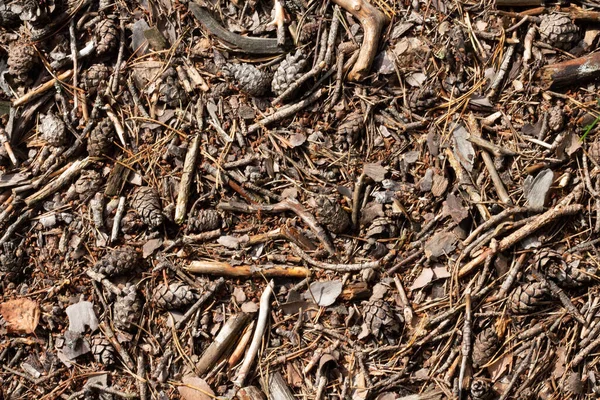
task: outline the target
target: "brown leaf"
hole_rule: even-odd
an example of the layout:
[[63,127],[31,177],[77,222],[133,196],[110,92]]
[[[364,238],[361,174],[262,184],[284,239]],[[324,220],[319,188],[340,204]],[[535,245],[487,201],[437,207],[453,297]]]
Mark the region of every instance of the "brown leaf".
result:
[[364,173],[376,182],[380,182],[384,179],[387,172],[386,168],[382,166],[380,162],[376,163],[370,163],[364,164],[363,169]]
[[448,194],[446,201],[444,201],[443,206],[443,215],[449,215],[457,224],[467,218],[469,214],[467,209],[463,205],[461,199],[456,196],[452,194]]
[[436,174],[434,174],[433,179],[433,184],[431,188],[431,191],[434,196],[437,197],[441,196],[446,190],[448,186],[448,180],[443,176]]
[[426,242],[425,247],[425,254],[427,258],[431,259],[435,259],[446,254],[450,253],[455,249],[455,245],[458,239],[454,233],[448,232],[441,232],[436,234]]
[[11,300],[0,304],[0,313],[6,322],[8,333],[29,334],[34,332],[39,322],[40,314],[38,303],[27,298],[18,298],[20,299]]
[[207,383],[202,379],[196,376],[192,375],[186,375],[182,380],[183,385],[178,386],[178,390],[183,400],[212,400],[215,395],[213,391]]
[[422,288],[428,285],[433,279],[435,275],[434,274],[433,270],[430,268],[424,268],[421,273],[415,280],[411,286],[410,289],[412,291]]

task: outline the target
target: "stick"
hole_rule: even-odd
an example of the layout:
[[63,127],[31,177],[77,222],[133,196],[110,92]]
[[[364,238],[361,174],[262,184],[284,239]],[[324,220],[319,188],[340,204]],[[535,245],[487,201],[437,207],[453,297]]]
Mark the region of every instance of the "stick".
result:
[[235,277],[256,277],[275,278],[279,277],[296,278],[304,278],[310,276],[310,270],[303,267],[289,267],[282,265],[278,265],[259,267],[251,265],[233,266],[227,262],[211,261],[192,261],[189,266],[183,268],[191,273],[198,274],[217,275]]
[[378,48],[379,39],[384,26],[387,22],[385,15],[378,9],[371,5],[365,0],[333,0],[334,3],[342,7],[356,18],[361,24],[363,28],[364,34],[363,42],[361,46],[358,58],[354,66],[348,75],[348,79],[352,81],[359,81],[364,79],[367,75],[370,69]]
[[75,27],[75,20],[76,19],[72,18],[69,25],[70,43],[71,55],[73,66],[73,83],[72,83],[74,91],[73,106],[73,120],[75,117],[75,111],[77,110],[78,106],[79,99],[77,87],[78,83],[77,71],[78,69],[77,54],[76,36]]
[[199,135],[195,135],[190,144],[185,158],[181,180],[179,186],[179,191],[177,199],[175,214],[175,222],[181,224],[186,220],[186,209],[189,198],[190,191],[198,153],[200,140],[199,139]]
[[63,81],[69,78],[73,75],[73,70],[67,70],[56,77],[42,84],[36,88],[19,98],[13,101],[13,107],[16,107],[24,105],[36,98],[47,91],[54,87],[55,83]]
[[44,199],[54,193],[64,185],[68,183],[77,175],[91,163],[90,157],[85,157],[87,158],[73,162],[71,166],[65,170],[62,174],[39,191],[25,199],[25,203],[30,207],[34,204]]
[[469,382],[464,382],[468,364],[470,360],[472,347],[472,318],[471,299],[470,290],[467,288],[465,295],[465,308],[462,339],[461,352],[462,357],[461,362],[461,366],[459,374],[459,393],[462,393],[464,389],[469,387]]
[[99,326],[113,346],[117,351],[121,357],[126,366],[130,371],[134,371],[136,366],[131,358],[125,349],[121,346],[120,342],[116,339],[115,335],[111,328],[104,321],[99,324]]
[[127,146],[125,139],[125,133],[122,125],[117,117],[113,112],[109,110],[110,106],[106,104],[106,113],[109,119],[110,119],[114,126],[120,141],[123,147]]
[[256,327],[253,338],[245,357],[236,377],[233,381],[235,387],[239,388],[243,387],[247,376],[250,372],[251,367],[257,354],[263,338],[264,333],[270,313],[270,298],[273,291],[274,282],[270,281],[267,285],[260,299],[259,314]]
[[117,240],[121,221],[125,212],[126,196],[121,196],[116,210],[111,233],[110,243],[114,243]]
[[575,84],[595,77],[600,76],[600,53],[597,52],[590,55],[546,66],[542,68],[540,73],[541,81],[547,86],[562,86]]
[[334,264],[321,262],[313,259],[299,247],[295,243],[290,243],[290,246],[293,252],[309,264],[321,269],[343,272],[352,272],[361,271],[365,269],[378,269],[390,259],[396,255],[392,252],[381,259],[374,261],[362,263],[348,264]]
[[114,75],[112,76],[111,91],[114,95],[118,90],[118,84],[120,79],[120,75],[121,65],[123,61],[124,50],[126,42],[125,35],[125,22],[123,16],[120,19],[120,44],[116,63],[114,68]]

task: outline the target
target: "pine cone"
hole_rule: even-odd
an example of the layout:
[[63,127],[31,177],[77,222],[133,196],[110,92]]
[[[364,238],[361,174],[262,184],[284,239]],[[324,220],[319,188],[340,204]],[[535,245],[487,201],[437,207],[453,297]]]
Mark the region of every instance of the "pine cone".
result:
[[25,81],[27,77],[26,75],[32,70],[36,62],[36,53],[34,48],[23,40],[19,40],[11,43],[8,50],[8,72],[18,80],[21,81]]
[[365,237],[369,238],[372,237],[392,237],[396,236],[397,227],[392,220],[387,217],[376,217],[372,222],[365,234]]
[[135,329],[139,323],[142,306],[142,301],[134,285],[129,284],[122,290],[122,294],[118,296],[113,306],[113,311],[114,325],[121,330],[130,331]]
[[17,14],[12,11],[9,5],[8,5],[3,2],[0,5],[0,27],[5,28],[11,28],[19,24],[20,20]]
[[492,398],[493,394],[490,383],[482,379],[476,378],[471,384],[470,395],[472,400],[488,400]]
[[307,64],[307,60],[299,49],[294,55],[288,54],[285,59],[280,64],[274,74],[271,86],[273,92],[278,96],[287,90],[289,86],[297,80],[303,75],[302,72],[305,68]]
[[176,76],[169,75],[164,78],[158,88],[159,95],[158,100],[166,104],[171,107],[175,107],[182,103],[186,101],[187,95],[185,91],[181,86]]
[[515,289],[509,297],[510,309],[515,314],[526,314],[535,310],[540,304],[549,294],[549,287],[543,282],[532,282],[523,284]]
[[595,163],[600,165],[600,140],[596,140],[589,145],[588,152],[589,158]]
[[298,34],[298,42],[302,44],[310,43],[313,39],[317,36],[319,28],[319,23],[315,21],[311,21],[302,25],[300,32]]
[[90,133],[87,145],[87,150],[90,156],[95,157],[99,157],[109,153],[113,146],[114,134],[114,127],[108,119],[104,117]]
[[152,228],[156,228],[162,224],[164,220],[159,194],[155,188],[144,186],[146,187],[139,187],[133,192],[130,204],[131,204],[132,208],[136,210],[145,224]]
[[395,333],[399,332],[400,328],[399,322],[397,317],[393,312],[389,304],[385,301],[381,299],[375,299],[364,303],[363,314],[364,323],[369,331],[374,337],[378,337],[383,334],[388,335],[391,333]]
[[112,250],[106,254],[95,264],[94,269],[97,272],[105,275],[106,276],[111,276],[120,275],[133,269],[139,264],[141,260],[139,255],[133,247],[127,246],[126,246]]
[[564,126],[564,122],[565,116],[563,108],[557,105],[551,108],[549,113],[548,126],[553,132],[557,132],[561,131]]
[[192,304],[196,301],[197,297],[191,287],[181,282],[175,282],[167,286],[163,284],[159,284],[154,290],[153,299],[154,303],[159,307],[165,310],[179,309]]
[[96,361],[105,365],[106,367],[115,363],[114,349],[110,341],[104,337],[100,336],[94,336],[91,341],[91,351]]
[[250,64],[243,63],[241,64],[229,64],[224,66],[223,69],[226,73],[230,74],[237,82],[239,86],[239,89],[253,96],[260,96],[266,93],[270,86],[271,80],[271,76]]
[[306,10],[307,6],[303,0],[280,0],[280,2],[284,9],[290,14],[300,14],[304,12]]
[[409,104],[411,109],[415,111],[424,111],[432,107],[437,103],[439,99],[438,92],[429,87],[428,87],[412,91],[409,97]]
[[34,28],[39,29],[44,28],[49,21],[48,13],[46,11],[46,7],[41,6],[42,3],[35,0],[16,0],[15,2],[6,2],[11,4],[11,11],[17,15],[18,15],[21,21],[25,21],[31,24]]
[[113,50],[117,47],[119,39],[118,38],[119,34],[114,15],[99,21],[95,28],[95,32],[97,39],[97,44],[96,51],[98,55],[103,55]]
[[47,114],[42,116],[40,120],[40,124],[39,129],[43,140],[45,140],[49,145],[54,146],[61,146],[65,144],[67,139],[66,134],[65,125],[62,119],[57,116],[54,113],[50,112]]
[[332,199],[326,196],[321,196],[316,199],[316,201],[318,208],[316,214],[320,222],[332,233],[340,233],[345,232],[350,225],[350,219],[347,212],[340,205],[336,198]]
[[473,348],[472,358],[473,366],[477,368],[482,366],[489,362],[497,351],[501,344],[498,336],[494,327],[493,326],[484,330],[477,335]]
[[73,185],[73,189],[76,194],[82,199],[89,197],[99,191],[104,182],[100,172],[96,170],[92,169],[93,170],[83,170],[79,177]]
[[200,210],[196,216],[189,218],[188,225],[188,230],[191,232],[202,232],[209,231],[217,229],[221,226],[221,218],[219,214],[216,210],[212,209],[206,209],[204,210]]
[[0,253],[0,276],[5,280],[12,282],[18,279],[24,274],[24,270],[26,266],[23,251],[23,249],[13,241],[14,242],[5,242]]
[[363,115],[358,112],[351,112],[346,118],[337,128],[337,134],[342,137],[346,138],[347,142],[351,145],[356,141],[364,129],[364,122]]
[[111,73],[111,69],[107,66],[101,63],[99,64],[95,64],[89,67],[83,75],[82,85],[84,89],[86,89],[89,94],[92,95],[96,93],[106,86]]
[[555,47],[566,50],[570,49],[579,38],[579,28],[573,23],[568,15],[559,13],[553,13],[543,16],[539,27],[539,31],[541,40]]

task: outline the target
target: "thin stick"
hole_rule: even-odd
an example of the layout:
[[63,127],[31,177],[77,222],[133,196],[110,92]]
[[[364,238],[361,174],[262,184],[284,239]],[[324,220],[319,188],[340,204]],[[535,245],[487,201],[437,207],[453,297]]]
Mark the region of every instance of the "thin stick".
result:
[[486,230],[490,229],[505,219],[513,215],[531,211],[531,209],[524,207],[515,207],[513,208],[505,209],[505,210],[495,215],[480,225],[463,241],[463,245],[467,246],[477,238],[480,234]]
[[215,275],[237,277],[259,277],[263,276],[267,278],[283,277],[292,278],[304,278],[310,276],[310,270],[303,267],[290,267],[283,265],[278,265],[258,267],[250,265],[233,266],[227,262],[213,261],[205,261],[197,260],[191,262],[189,266],[183,268],[191,273],[200,274]]
[[465,295],[465,308],[462,339],[461,352],[462,357],[461,362],[461,366],[459,374],[459,393],[462,393],[469,386],[468,382],[465,382],[465,377],[468,364],[470,360],[472,347],[472,318],[471,299],[470,290],[467,288]]
[[117,116],[111,111],[110,110],[108,104],[106,107],[106,113],[109,119],[110,119],[114,126],[120,141],[123,147],[127,146],[125,138],[125,133],[122,125]]
[[72,117],[75,118],[75,111],[77,110],[78,106],[79,99],[77,87],[78,85],[78,78],[77,73],[78,67],[76,38],[75,25],[75,20],[76,19],[72,18],[69,25],[70,43],[71,55],[73,66],[73,83],[72,83],[74,91],[73,106],[73,112]]
[[185,158],[181,180],[179,186],[179,191],[177,199],[175,214],[175,222],[181,224],[185,221],[187,204],[189,199],[190,191],[197,158],[199,151],[199,135],[195,135],[190,144]]
[[77,175],[91,163],[90,157],[83,158],[85,159],[74,161],[71,166],[65,170],[62,174],[39,191],[25,199],[25,203],[30,207],[34,204],[44,199],[54,193],[64,185],[68,183]]
[[318,100],[324,93],[323,89],[319,89],[314,93],[302,100],[294,104],[282,108],[269,116],[262,119],[256,123],[249,126],[248,129],[248,134],[253,133],[257,131],[262,127],[264,127],[274,122],[276,122],[294,114],[308,106]]
[[99,324],[99,326],[113,346],[117,351],[121,357],[126,366],[130,371],[134,371],[136,366],[131,358],[125,349],[121,346],[120,342],[116,339],[115,335],[111,328],[104,321]]
[[245,357],[236,377],[233,381],[235,387],[240,388],[244,386],[244,383],[255,359],[262,341],[264,333],[270,313],[270,298],[273,291],[274,282],[270,281],[266,286],[264,291],[260,299],[259,314],[253,338]]
[[73,75],[73,70],[68,70],[58,75],[56,78],[54,78],[49,80],[49,81],[42,84],[36,88],[19,98],[13,101],[13,107],[16,107],[24,105],[36,98],[47,91],[54,87],[55,83],[63,81],[69,78]]
[[379,269],[387,261],[394,256],[392,251],[381,259],[374,261],[362,263],[348,264],[334,264],[321,262],[313,259],[299,247],[295,243],[290,243],[290,246],[293,252],[311,265],[320,269],[344,272],[352,272],[361,271],[368,268],[375,269]]
[[126,41],[125,36],[125,22],[123,16],[120,19],[120,44],[117,59],[115,66],[114,74],[112,77],[111,91],[114,95],[118,90],[118,85],[120,78],[121,65],[123,62],[124,50]]
[[114,243],[117,240],[120,227],[121,221],[125,212],[126,198],[125,196],[121,196],[116,210],[111,233],[110,243]]

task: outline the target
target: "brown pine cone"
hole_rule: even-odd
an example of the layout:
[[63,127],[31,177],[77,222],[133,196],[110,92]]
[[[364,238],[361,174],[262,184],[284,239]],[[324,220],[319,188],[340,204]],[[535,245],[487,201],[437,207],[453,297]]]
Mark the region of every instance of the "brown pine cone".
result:
[[67,139],[66,134],[66,129],[63,120],[50,111],[48,114],[42,116],[40,119],[39,131],[41,132],[42,139],[52,146],[61,146],[65,144]]
[[107,366],[114,364],[115,360],[114,349],[110,341],[102,336],[94,336],[91,341],[91,351],[96,361],[103,364]]
[[244,63],[240,64],[228,64],[223,67],[224,72],[232,76],[237,81],[240,90],[245,92],[253,96],[260,96],[266,93],[270,87],[271,81],[271,75],[262,71],[250,64]]
[[117,47],[119,39],[118,40],[119,33],[117,28],[117,24],[114,16],[110,16],[103,19],[96,25],[95,30],[95,34],[97,38],[97,44],[96,51],[98,55],[103,55],[113,50]]
[[82,85],[85,90],[91,95],[95,94],[108,84],[108,82],[111,72],[111,68],[103,64],[99,63],[91,66],[87,69],[83,75]]
[[381,299],[376,299],[364,302],[363,313],[363,319],[369,332],[375,337],[379,337],[382,335],[388,335],[391,333],[397,333],[400,329],[398,318],[393,312],[389,304],[385,301]]
[[188,221],[188,231],[197,233],[202,232],[214,230],[220,228],[221,224],[221,218],[219,214],[216,210],[212,209],[204,209],[199,211],[195,217],[190,217]]
[[13,41],[9,46],[7,63],[8,65],[8,72],[17,80],[21,82],[25,81],[27,78],[27,74],[32,70],[36,63],[36,53],[34,48],[23,40]]
[[539,28],[539,32],[541,40],[555,47],[567,50],[571,48],[579,38],[580,34],[578,26],[573,23],[568,15],[559,13],[552,13],[542,16]]
[[600,165],[600,140],[596,140],[589,145],[588,152],[589,158],[594,162],[599,165]]
[[14,281],[21,277],[24,273],[24,270],[26,266],[23,249],[13,241],[11,242],[5,242],[2,246],[2,250],[0,253],[0,278],[10,282]]
[[307,64],[307,61],[303,53],[298,49],[295,54],[288,54],[284,60],[280,64],[274,74],[271,86],[273,92],[279,96],[291,85],[303,75],[302,71],[304,70]]
[[351,112],[345,119],[337,128],[337,135],[346,138],[347,142],[351,145],[356,142],[360,135],[364,130],[365,125],[363,115],[358,112]]
[[470,390],[470,396],[472,400],[488,400],[492,398],[494,394],[490,384],[488,381],[478,378],[472,382]]
[[519,286],[513,291],[509,298],[510,309],[515,314],[526,314],[535,310],[549,295],[549,288],[545,282],[533,282],[529,283],[526,283]]
[[316,214],[319,221],[321,223],[332,233],[341,233],[346,231],[350,225],[350,219],[347,212],[342,207],[337,200],[337,198],[331,198],[327,196],[319,196],[316,200],[318,208]]
[[319,23],[315,21],[311,21],[302,25],[300,30],[298,33],[298,42],[302,44],[310,43],[313,39],[317,36],[319,28]]
[[90,170],[83,170],[79,177],[73,185],[73,191],[80,199],[84,199],[90,197],[99,191],[104,182],[101,173],[97,170],[94,169]]
[[553,132],[557,132],[561,131],[564,126],[565,115],[562,107],[557,105],[551,108],[549,113],[548,126]]
[[482,366],[489,362],[497,351],[501,344],[498,336],[494,327],[493,326],[484,330],[477,335],[473,348],[472,357],[473,366],[477,368]]
[[104,117],[90,133],[87,144],[87,150],[90,156],[95,157],[99,157],[110,153],[113,146],[114,134],[114,127],[108,119]]
[[141,258],[134,248],[129,246],[123,246],[123,247],[112,250],[106,254],[95,264],[94,269],[97,272],[105,275],[106,276],[111,276],[120,275],[133,269],[140,264]]
[[187,93],[185,91],[181,86],[176,75],[175,74],[171,75],[165,76],[159,86],[158,91],[159,95],[158,100],[166,104],[171,107],[175,107],[186,101],[187,97]]
[[154,289],[153,298],[154,303],[160,308],[167,310],[178,309],[192,304],[197,300],[197,296],[191,287],[181,282],[175,282],[167,286],[163,284],[160,284]]
[[151,228],[155,228],[159,226],[163,223],[164,219],[159,195],[157,190],[153,187],[143,186],[135,189],[132,195],[130,203],[132,207],[140,216],[143,222]]
[[118,296],[113,306],[113,310],[114,326],[122,330],[130,331],[135,329],[139,323],[142,306],[142,301],[136,289],[135,285],[129,284],[122,290],[122,294]]

